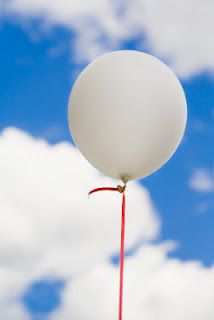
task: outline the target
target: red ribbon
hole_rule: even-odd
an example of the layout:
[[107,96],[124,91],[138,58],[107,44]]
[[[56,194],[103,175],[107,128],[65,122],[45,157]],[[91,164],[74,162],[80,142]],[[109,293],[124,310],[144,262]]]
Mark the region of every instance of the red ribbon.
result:
[[117,188],[113,187],[103,187],[94,189],[90,191],[88,195],[90,195],[96,192],[103,191],[116,191],[122,193],[122,207],[121,226],[121,234],[120,253],[120,275],[119,294],[119,315],[117,319],[122,320],[123,310],[123,287],[124,269],[124,265],[125,245],[125,204],[126,206],[125,190],[126,186],[117,186]]

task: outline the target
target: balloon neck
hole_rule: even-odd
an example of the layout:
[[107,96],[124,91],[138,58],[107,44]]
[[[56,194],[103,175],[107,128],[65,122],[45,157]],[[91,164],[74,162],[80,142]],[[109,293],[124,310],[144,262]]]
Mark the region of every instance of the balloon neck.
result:
[[127,183],[130,179],[131,178],[127,175],[122,175],[121,178],[122,182],[126,185]]
[[129,180],[127,176],[122,176],[121,179],[124,184],[123,186],[119,185],[117,187],[117,191],[121,193],[124,193],[126,188],[126,185],[128,181]]

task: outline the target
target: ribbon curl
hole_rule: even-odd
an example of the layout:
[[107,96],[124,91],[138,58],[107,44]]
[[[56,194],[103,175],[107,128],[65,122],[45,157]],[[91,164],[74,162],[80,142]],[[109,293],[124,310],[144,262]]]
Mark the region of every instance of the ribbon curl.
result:
[[121,233],[120,252],[120,276],[119,289],[119,293],[118,320],[122,320],[123,314],[123,293],[124,273],[124,266],[125,246],[125,215],[126,201],[125,192],[126,188],[126,184],[123,186],[118,185],[117,187],[103,187],[94,189],[89,192],[88,195],[101,191],[116,191],[122,194],[122,206],[121,225]]

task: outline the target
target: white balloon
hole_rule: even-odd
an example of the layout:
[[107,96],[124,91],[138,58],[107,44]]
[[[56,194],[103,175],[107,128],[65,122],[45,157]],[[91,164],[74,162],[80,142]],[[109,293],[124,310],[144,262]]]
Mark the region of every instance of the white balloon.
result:
[[171,156],[178,146],[184,133],[187,117],[187,109],[185,96],[179,81],[172,71],[160,60],[150,55],[137,51],[124,50],[105,54],[86,67],[75,82],[69,100],[69,124],[75,143],[88,161],[99,170],[108,176],[125,181],[142,178],[159,169]]

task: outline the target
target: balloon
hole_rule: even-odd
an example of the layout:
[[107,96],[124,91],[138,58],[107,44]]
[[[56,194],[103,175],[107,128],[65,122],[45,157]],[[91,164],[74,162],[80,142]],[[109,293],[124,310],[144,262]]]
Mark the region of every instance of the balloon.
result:
[[87,160],[100,171],[111,177],[125,181],[142,178],[159,169],[173,154],[181,141],[185,129],[187,117],[187,109],[185,96],[179,81],[172,71],[160,60],[150,55],[138,51],[122,50],[108,53],[97,59],[86,67],[75,82],[70,96],[68,113],[70,129],[76,144]]

